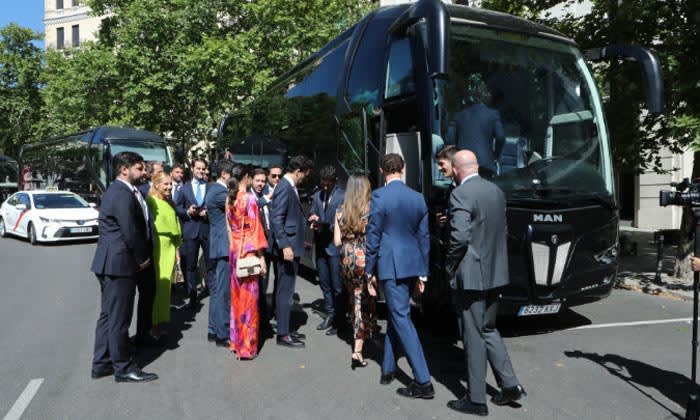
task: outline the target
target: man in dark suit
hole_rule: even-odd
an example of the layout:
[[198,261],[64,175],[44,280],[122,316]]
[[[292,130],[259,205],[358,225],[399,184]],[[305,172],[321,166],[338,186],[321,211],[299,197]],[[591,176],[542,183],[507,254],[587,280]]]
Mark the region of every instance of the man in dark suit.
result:
[[451,218],[450,233],[446,258],[446,268],[454,293],[456,307],[459,315],[467,364],[469,393],[461,399],[448,402],[448,407],[461,412],[487,416],[486,395],[486,369],[488,359],[503,392],[491,399],[494,404],[503,405],[520,399],[525,393],[514,372],[505,346],[495,324],[498,310],[498,289],[508,284],[507,229],[505,196],[502,191],[494,184],[479,177],[477,159],[472,151],[463,150],[454,155],[453,162],[453,174],[459,185],[452,193],[450,199]]
[[197,266],[201,247],[205,256],[204,260],[207,266],[207,286],[213,276],[213,264],[209,264],[209,223],[205,201],[207,185],[204,179],[207,163],[202,159],[196,159],[193,163],[192,169],[193,177],[192,181],[182,185],[176,204],[176,212],[182,224],[183,242],[180,248],[180,254],[183,272],[188,291],[190,309],[195,310],[197,306],[197,286],[200,281]]
[[141,371],[132,359],[132,353],[128,340],[128,331],[132,316],[137,276],[151,265],[152,246],[148,236],[148,213],[146,203],[135,186],[140,180],[143,170],[143,158],[134,152],[121,152],[113,157],[114,171],[117,175],[116,179],[105,192],[102,199],[99,216],[99,237],[91,269],[99,280],[101,292],[101,311],[96,328],[92,375],[94,379],[114,374],[116,382],[143,382],[157,379],[157,375]]
[[184,170],[184,166],[178,163],[173,166],[171,172],[170,172],[173,183],[172,198],[173,202],[177,202],[180,190],[183,184]]
[[[268,243],[268,247],[265,251],[265,260],[269,265],[270,269],[266,270],[264,274],[259,276],[259,302],[260,326],[261,330],[268,333],[272,330],[269,323],[271,316],[271,312],[267,302],[267,291],[269,282],[270,272],[274,270],[276,279],[277,275],[277,265],[273,263],[272,254],[273,243],[270,216],[270,212],[271,194],[265,194],[265,190],[267,186],[267,174],[265,170],[261,168],[255,168],[252,172],[253,176],[251,190],[256,197],[260,220]],[[273,293],[273,303],[275,298]]]
[[312,223],[314,234],[316,265],[319,277],[320,286],[324,299],[324,306],[326,317],[316,330],[326,330],[326,335],[333,335],[337,333],[336,315],[342,316],[341,307],[342,281],[340,271],[340,252],[333,242],[333,229],[336,211],[339,206],[343,204],[344,198],[344,190],[337,185],[337,179],[336,168],[331,165],[326,165],[320,169],[320,188],[312,197],[311,215],[308,220]]
[[380,169],[386,182],[385,186],[372,192],[366,244],[366,273],[371,277],[371,293],[376,294],[376,278],[383,283],[388,313],[388,324],[384,347],[384,355],[380,383],[389,384],[393,379],[397,369],[395,349],[403,348],[413,370],[414,380],[405,388],[397,389],[399,395],[412,398],[434,398],[434,390],[419,338],[411,319],[410,308],[410,298],[412,291],[422,294],[428,273],[430,244],[428,225],[428,210],[423,196],[404,184],[401,179],[404,168],[403,158],[399,154],[389,153],[382,158]]
[[219,174],[216,182],[209,185],[205,200],[209,223],[209,257],[215,267],[213,279],[209,285],[210,300],[208,330],[208,341],[215,341],[217,346],[229,348],[230,300],[230,266],[229,259],[230,245],[225,210],[228,194],[228,182],[234,170],[240,171],[241,167],[235,167],[233,162],[229,160],[220,160],[217,165]]
[[467,100],[471,105],[457,113],[455,117],[456,126],[455,131],[456,137],[456,145],[459,150],[467,149],[475,153],[478,159],[480,175],[489,178],[495,176],[497,172],[496,162],[505,143],[505,133],[498,111],[487,106],[484,102],[489,102],[490,94],[486,85],[477,74],[469,78],[468,96]]
[[303,334],[291,331],[289,326],[294,289],[300,259],[304,252],[304,240],[306,224],[306,219],[299,196],[297,188],[310,173],[313,163],[304,156],[295,156],[290,159],[286,173],[275,188],[273,193],[270,213],[276,252],[282,254],[278,256],[278,269],[279,277],[276,295],[277,323],[277,344],[288,347],[305,347]]

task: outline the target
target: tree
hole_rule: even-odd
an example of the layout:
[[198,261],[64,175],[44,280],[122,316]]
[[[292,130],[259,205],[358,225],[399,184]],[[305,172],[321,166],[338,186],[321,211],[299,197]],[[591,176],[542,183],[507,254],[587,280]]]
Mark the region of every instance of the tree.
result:
[[[88,3],[96,13],[112,12],[100,30],[98,46],[114,52],[115,85],[118,89],[109,110],[112,119],[162,133],[171,133],[187,149],[194,140],[207,138],[226,112],[237,109],[263,92],[275,77],[340,33],[373,5],[369,0],[352,2],[341,0],[322,1],[262,0],[251,2],[232,0],[93,0]],[[60,89],[56,89],[56,96],[60,96]]]
[[32,42],[42,39],[40,34],[16,24],[9,24],[0,30],[0,148],[3,148],[6,154],[16,156],[21,145],[26,142],[32,140],[35,127],[40,118],[41,100],[39,92],[42,61],[42,51]]

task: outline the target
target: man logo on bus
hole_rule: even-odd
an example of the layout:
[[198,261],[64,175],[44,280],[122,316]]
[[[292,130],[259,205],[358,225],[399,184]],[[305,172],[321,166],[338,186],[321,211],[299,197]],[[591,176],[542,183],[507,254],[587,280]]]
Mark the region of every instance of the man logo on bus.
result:
[[563,215],[559,214],[534,214],[533,217],[533,221],[536,222],[562,223],[563,223]]

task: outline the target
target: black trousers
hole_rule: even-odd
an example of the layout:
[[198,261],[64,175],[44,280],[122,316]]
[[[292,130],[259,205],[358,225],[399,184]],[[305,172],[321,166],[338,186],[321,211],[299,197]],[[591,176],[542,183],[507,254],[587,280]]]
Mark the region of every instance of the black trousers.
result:
[[134,368],[132,358],[132,351],[129,341],[128,332],[132,316],[136,285],[135,277],[123,277],[97,276],[100,285],[101,295],[101,308],[95,331],[95,338],[93,364],[93,370],[101,370],[113,366],[116,374],[124,374]]
[[138,293],[137,318],[137,322],[136,337],[143,337],[150,332],[152,325],[152,315],[156,289],[155,268],[156,261],[152,260],[150,266],[144,270],[135,274],[136,286]]
[[290,330],[289,326],[290,322],[293,297],[300,258],[298,257],[294,258],[293,261],[287,261],[279,256],[278,267],[279,279],[277,280],[276,303],[277,331],[277,336],[285,336],[289,334]]
[[209,243],[208,236],[204,238],[185,239],[180,248],[180,254],[184,279],[187,285],[187,289],[190,296],[196,295],[197,287],[199,280],[199,274],[197,269],[198,265],[200,246],[205,256],[204,260],[207,265],[207,274],[206,283],[208,286],[213,277],[213,273],[214,267],[212,263],[209,259]]
[[[267,273],[263,276],[259,276],[259,311],[261,324],[268,323],[273,316],[274,316],[278,273],[277,258],[271,253],[265,251],[265,258],[267,266]],[[274,283],[272,299],[272,305],[267,305],[267,291],[269,284],[270,275],[274,269]]]

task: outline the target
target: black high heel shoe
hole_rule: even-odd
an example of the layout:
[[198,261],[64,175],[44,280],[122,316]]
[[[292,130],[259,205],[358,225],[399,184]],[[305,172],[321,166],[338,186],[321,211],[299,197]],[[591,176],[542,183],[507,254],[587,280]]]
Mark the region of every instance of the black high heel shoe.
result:
[[[359,367],[359,368],[366,367],[369,363],[365,360],[361,359],[361,353],[357,352],[353,352],[351,356],[351,369],[354,370]],[[360,358],[356,358],[357,355]]]

